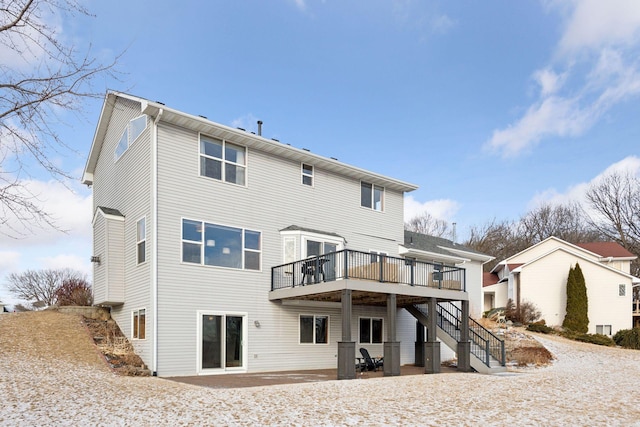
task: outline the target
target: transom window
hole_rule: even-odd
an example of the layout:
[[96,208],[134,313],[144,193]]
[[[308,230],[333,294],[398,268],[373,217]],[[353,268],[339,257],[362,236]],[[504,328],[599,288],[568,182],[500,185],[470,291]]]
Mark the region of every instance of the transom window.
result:
[[368,318],[364,317],[360,318],[359,327],[359,343],[369,343],[374,344],[383,342],[383,319],[379,318]]
[[311,165],[306,164],[302,164],[302,182],[304,185],[313,186],[313,166]]
[[115,149],[114,157],[114,161],[116,161],[127,151],[129,147],[142,133],[145,129],[147,125],[147,115],[143,115],[133,119],[129,122],[120,139]]
[[140,264],[145,262],[146,258],[146,218],[142,218],[137,221],[137,263]]
[[369,183],[361,182],[361,206],[372,209],[378,211],[383,211],[384,195],[384,187],[379,186]]
[[201,135],[200,138],[200,175],[218,180],[240,185],[245,185],[246,179],[246,148],[221,140]]
[[182,223],[182,262],[239,269],[260,270],[261,260],[261,233],[256,231],[184,219]]
[[140,309],[133,311],[132,316],[132,339],[145,339],[146,333],[146,309]]
[[328,344],[329,340],[329,315],[300,315],[299,321],[300,339],[300,344]]

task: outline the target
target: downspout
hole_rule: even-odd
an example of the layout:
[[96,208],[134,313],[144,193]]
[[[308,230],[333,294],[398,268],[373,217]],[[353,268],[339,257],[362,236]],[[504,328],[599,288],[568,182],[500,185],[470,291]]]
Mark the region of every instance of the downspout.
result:
[[158,124],[163,114],[163,109],[160,109],[153,122],[153,131],[151,152],[152,210],[153,223],[152,232],[152,255],[151,278],[153,313],[153,333],[152,366],[151,371],[155,377],[157,373],[158,337],[158,238],[158,169],[157,159],[158,141]]

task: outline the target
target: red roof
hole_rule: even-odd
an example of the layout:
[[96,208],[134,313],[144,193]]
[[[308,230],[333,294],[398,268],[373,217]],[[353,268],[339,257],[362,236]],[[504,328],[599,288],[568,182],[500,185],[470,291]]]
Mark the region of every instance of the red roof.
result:
[[499,276],[495,273],[490,273],[487,272],[483,273],[483,279],[482,286],[484,287],[496,284],[499,280]]
[[591,242],[589,243],[577,243],[576,246],[580,247],[603,257],[625,258],[632,257],[636,256],[630,252],[623,247],[619,244],[615,242]]

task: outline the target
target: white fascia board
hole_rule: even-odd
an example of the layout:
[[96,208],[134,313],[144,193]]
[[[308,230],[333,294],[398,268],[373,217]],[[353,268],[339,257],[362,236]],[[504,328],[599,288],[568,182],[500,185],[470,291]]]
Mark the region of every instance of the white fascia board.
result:
[[448,255],[426,251],[415,249],[407,248],[400,244],[399,253],[401,255],[413,255],[417,258],[423,258],[436,259],[446,261],[451,261],[457,263],[461,263],[470,262],[472,259],[455,256]]
[[495,257],[488,255],[456,249],[451,248],[444,246],[438,246],[442,249],[459,255],[468,257],[470,260],[477,261],[484,263],[491,261],[495,259]]
[[116,220],[119,221],[123,221],[125,220],[124,216],[114,215],[103,213],[105,212],[100,209],[96,209],[94,216],[92,220],[92,224],[94,225],[98,215],[100,215],[106,219]]

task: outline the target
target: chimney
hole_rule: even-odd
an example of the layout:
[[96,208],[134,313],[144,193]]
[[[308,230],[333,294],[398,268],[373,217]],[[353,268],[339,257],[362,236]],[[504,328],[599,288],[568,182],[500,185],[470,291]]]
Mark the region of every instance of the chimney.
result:
[[257,132],[258,136],[261,136],[262,134],[262,126],[263,122],[260,120],[258,120],[257,123],[258,127],[258,131]]

